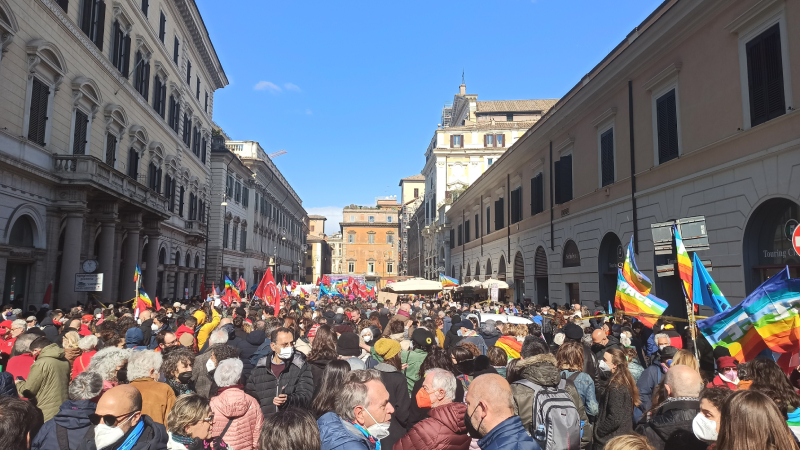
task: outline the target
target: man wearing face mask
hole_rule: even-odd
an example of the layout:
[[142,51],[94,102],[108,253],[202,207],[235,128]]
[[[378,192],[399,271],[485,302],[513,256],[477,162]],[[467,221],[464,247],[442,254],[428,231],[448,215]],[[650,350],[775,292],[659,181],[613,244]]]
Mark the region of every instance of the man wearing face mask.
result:
[[317,420],[322,445],[320,450],[374,450],[382,448],[380,441],[388,437],[391,417],[395,410],[389,399],[389,393],[381,381],[380,371],[372,369],[351,371],[345,378],[338,398],[336,402],[336,411],[327,413]]
[[83,438],[78,450],[162,450],[167,448],[168,435],[163,425],[155,422],[148,416],[142,413],[142,397],[139,391],[131,385],[120,385],[105,392],[100,399],[94,414],[89,415],[89,419],[93,426]]
[[499,375],[491,374],[478,376],[471,384],[465,399],[466,407],[464,422],[472,437],[478,439],[478,446],[483,450],[541,450],[540,446],[526,432],[519,417],[514,414],[513,399],[511,389],[507,381]]
[[306,408],[310,405],[314,390],[312,371],[304,355],[293,348],[294,336],[292,330],[284,327],[280,327],[272,331],[270,338],[270,353],[259,359],[249,376],[245,388],[245,392],[259,400],[263,415],[274,413],[287,406]]
[[463,403],[453,402],[457,385],[457,381],[452,373],[443,369],[432,369],[425,372],[425,377],[422,387],[416,394],[416,403],[421,408],[429,409],[428,417],[415,425],[394,447],[399,450],[436,450],[440,449],[465,450],[470,447],[471,439],[468,434],[464,419],[467,408]]
[[688,366],[678,365],[673,367],[667,372],[664,384],[668,397],[645,424],[641,424],[636,428],[636,432],[645,436],[652,445],[658,450],[677,448],[683,450],[705,450],[708,445],[698,439],[693,432],[693,422],[700,409],[699,395],[704,386],[699,372]]
[[607,335],[601,330],[594,330],[592,333],[592,344],[591,349],[595,354],[597,361],[602,361],[605,351],[615,348],[624,351],[624,348],[617,337],[613,335]]

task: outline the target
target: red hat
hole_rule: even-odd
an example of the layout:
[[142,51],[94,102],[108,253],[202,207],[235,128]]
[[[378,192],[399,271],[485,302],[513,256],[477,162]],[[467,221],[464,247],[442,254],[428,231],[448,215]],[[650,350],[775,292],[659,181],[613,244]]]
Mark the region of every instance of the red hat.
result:
[[719,369],[726,368],[733,368],[737,367],[738,363],[734,357],[728,356],[722,356],[724,357],[720,357],[717,361],[717,366]]
[[320,326],[319,324],[314,324],[310,329],[307,336],[308,338],[312,338],[315,337],[317,331]]
[[81,320],[85,322],[90,322],[92,319],[93,321],[93,316],[89,314],[88,314],[81,316]]
[[12,325],[12,321],[8,320],[6,320],[1,322],[0,323],[0,327],[4,327],[5,328],[10,329]]

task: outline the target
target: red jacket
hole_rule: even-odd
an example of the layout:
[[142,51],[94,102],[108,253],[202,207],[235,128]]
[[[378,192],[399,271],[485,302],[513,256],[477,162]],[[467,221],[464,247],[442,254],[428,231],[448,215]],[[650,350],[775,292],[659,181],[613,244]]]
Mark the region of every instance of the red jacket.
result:
[[3,353],[9,355],[11,354],[16,340],[16,338],[10,337],[7,339],[0,339],[0,353]]
[[709,382],[706,387],[709,388],[717,387],[726,388],[732,390],[737,390],[738,386],[736,384],[720,379],[722,378],[717,374],[710,384]]
[[87,352],[83,352],[73,363],[71,377],[73,379],[82,372],[89,366],[91,359],[97,352],[96,350]]
[[428,418],[418,423],[393,446],[394,450],[466,450],[470,448],[471,438],[468,434],[464,421],[464,416],[467,408],[465,404],[455,402],[431,409]]
[[175,333],[176,337],[176,339],[180,339],[181,335],[185,333],[189,333],[189,334],[194,336],[194,330],[191,328],[184,325],[180,325]]
[[12,374],[14,378],[21,377],[27,380],[31,367],[35,361],[30,353],[26,353],[11,358],[7,365],[6,371]]

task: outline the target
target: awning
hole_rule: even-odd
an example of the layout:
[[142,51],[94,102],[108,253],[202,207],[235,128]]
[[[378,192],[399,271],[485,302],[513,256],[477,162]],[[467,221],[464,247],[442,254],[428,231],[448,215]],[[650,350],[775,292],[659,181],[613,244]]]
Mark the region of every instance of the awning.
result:
[[499,289],[508,289],[509,285],[504,281],[499,280],[495,279],[488,279],[482,283],[482,287],[485,289],[491,289],[492,284],[497,284]]
[[386,286],[385,291],[401,294],[424,293],[433,293],[442,291],[442,286],[440,282],[419,278],[412,278],[412,279],[404,281],[392,283]]

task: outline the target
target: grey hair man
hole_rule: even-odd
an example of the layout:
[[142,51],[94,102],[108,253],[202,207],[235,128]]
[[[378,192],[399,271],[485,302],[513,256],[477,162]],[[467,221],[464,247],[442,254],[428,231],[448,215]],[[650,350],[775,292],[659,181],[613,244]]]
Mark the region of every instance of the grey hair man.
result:
[[171,409],[176,399],[174,392],[170,386],[165,383],[158,382],[162,360],[161,354],[151,350],[133,351],[128,362],[128,377],[130,381],[130,385],[138,389],[141,394],[143,402],[142,414],[150,417],[154,422],[165,425],[167,415]]
[[659,349],[660,350],[666,347],[671,345],[670,336],[665,333],[659,333],[654,336],[654,338],[655,342]]
[[44,424],[31,443],[31,447],[36,449],[49,448],[53,442],[58,442],[59,438],[57,430],[60,426],[65,430],[69,442],[77,446],[92,426],[88,416],[95,413],[96,403],[103,391],[103,379],[98,373],[85,371],[77,376],[70,384],[68,390],[68,399],[61,405],[58,413],[51,419]]
[[12,322],[10,330],[12,338],[16,338],[27,330],[27,322],[23,319],[17,319]]
[[326,413],[317,422],[321,434],[322,448],[341,448],[374,450],[377,442],[389,436],[389,423],[394,412],[394,408],[389,401],[389,394],[381,380],[381,373],[374,369],[352,371],[346,376],[335,405],[335,412]]

